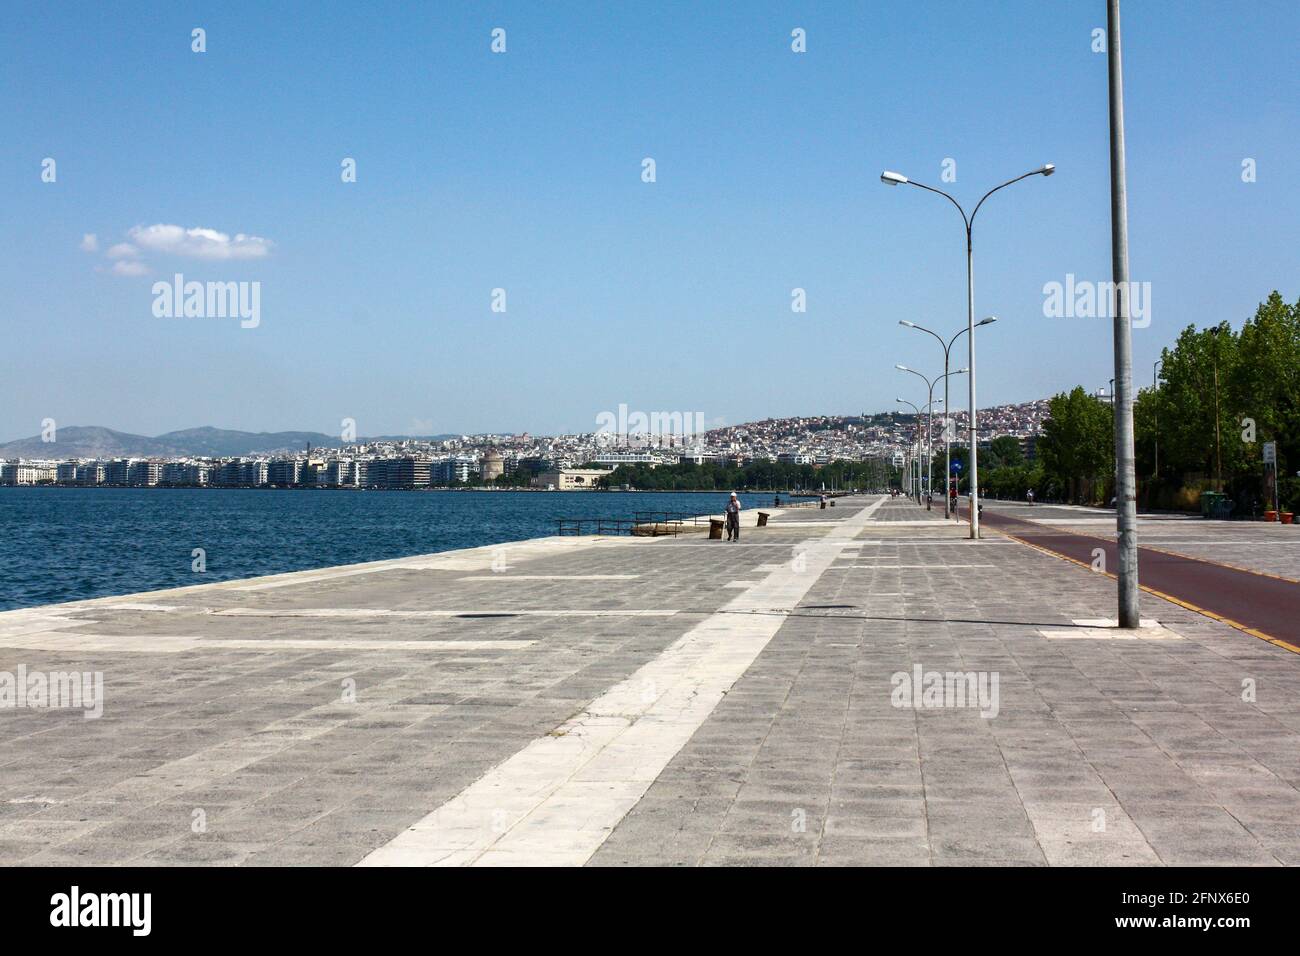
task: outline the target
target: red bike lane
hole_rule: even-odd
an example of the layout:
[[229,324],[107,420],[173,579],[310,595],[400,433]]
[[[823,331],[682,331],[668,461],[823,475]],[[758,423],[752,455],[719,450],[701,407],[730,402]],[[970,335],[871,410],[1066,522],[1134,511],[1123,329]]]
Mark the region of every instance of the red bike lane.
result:
[[[1143,590],[1220,621],[1293,652],[1300,653],[1300,583],[1277,577],[1218,564],[1210,561],[1139,546],[1139,582]],[[1115,540],[1062,530],[986,509],[980,515],[980,524],[1029,545],[1080,564],[1092,571],[1098,548],[1105,554],[1104,569],[1118,568]]]

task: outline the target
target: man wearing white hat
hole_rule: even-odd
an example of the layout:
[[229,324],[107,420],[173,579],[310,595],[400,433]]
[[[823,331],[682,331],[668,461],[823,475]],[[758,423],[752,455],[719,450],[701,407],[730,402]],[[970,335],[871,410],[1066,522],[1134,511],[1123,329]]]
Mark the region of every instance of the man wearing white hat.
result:
[[739,515],[741,510],[741,506],[737,494],[732,492],[725,511],[727,541],[739,541],[740,527]]

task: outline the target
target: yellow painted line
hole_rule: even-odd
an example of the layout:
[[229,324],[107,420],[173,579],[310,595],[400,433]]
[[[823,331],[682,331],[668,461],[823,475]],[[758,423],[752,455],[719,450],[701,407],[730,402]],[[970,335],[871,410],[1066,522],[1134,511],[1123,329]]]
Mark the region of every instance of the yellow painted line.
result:
[[1300,647],[1281,639],[1276,638],[1240,622],[1145,585],[1139,585],[1141,589],[1170,602],[1236,628],[1252,636],[1294,653],[1300,654]]
[[[1272,636],[1240,622],[1143,584],[1138,584],[1141,590],[1189,610],[1230,626],[1251,636],[1293,653],[1300,654],[1300,646]],[[1117,576],[1109,572],[1095,570],[1091,565],[1074,558],[1032,543],[995,527],[990,526],[992,530],[1043,554],[1063,560],[1083,568],[1094,574],[1101,573],[1113,580],[1117,580]],[[1095,537],[1088,535],[1080,535],[1084,537]]]
[[[1139,549],[1166,554],[1198,562],[1295,584],[1300,584],[1300,580],[1294,579],[1273,573],[1261,571],[1195,555],[1190,555],[1175,551],[1143,544],[1139,544]],[[1063,527],[1055,533],[1066,533],[1114,544],[1117,540],[1113,537],[1105,537],[1085,531],[1077,531]],[[1051,526],[1040,524],[1028,518],[1021,519],[1047,531],[1051,531]]]

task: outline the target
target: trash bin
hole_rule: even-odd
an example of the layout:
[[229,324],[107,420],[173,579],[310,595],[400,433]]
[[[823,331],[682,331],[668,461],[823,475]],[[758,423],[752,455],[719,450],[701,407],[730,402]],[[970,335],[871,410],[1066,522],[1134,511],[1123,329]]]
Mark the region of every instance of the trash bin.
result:
[[829,506],[834,507],[835,505],[835,501],[836,500],[832,499],[829,502]]
[[757,527],[764,527],[767,525],[769,514],[766,512],[759,511],[757,519]]
[[1209,518],[1211,517],[1217,503],[1225,497],[1222,493],[1214,491],[1202,491],[1200,498],[1201,513],[1203,518]]
[[721,540],[723,536],[724,525],[724,521],[720,519],[711,519],[709,523],[709,540]]

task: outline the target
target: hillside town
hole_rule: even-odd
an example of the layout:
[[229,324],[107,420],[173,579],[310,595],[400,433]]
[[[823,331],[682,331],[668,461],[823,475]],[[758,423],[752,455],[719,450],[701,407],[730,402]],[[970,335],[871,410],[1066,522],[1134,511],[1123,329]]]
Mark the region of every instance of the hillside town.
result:
[[[720,427],[694,434],[588,432],[553,436],[487,434],[440,439],[386,439],[240,456],[116,457],[24,457],[0,461],[0,485],[38,485],[130,487],[347,488],[399,489],[488,485],[563,490],[594,487],[595,480],[622,465],[719,464],[741,466],[763,460],[816,467],[839,461],[885,460],[899,462],[926,428],[914,415],[889,412],[871,415],[791,417]],[[1047,415],[1047,400],[980,410],[978,434],[981,445],[1005,434],[1022,440],[1029,458]],[[965,442],[969,415],[956,413],[952,433]],[[942,422],[937,415],[931,425],[936,442],[941,440]]]

